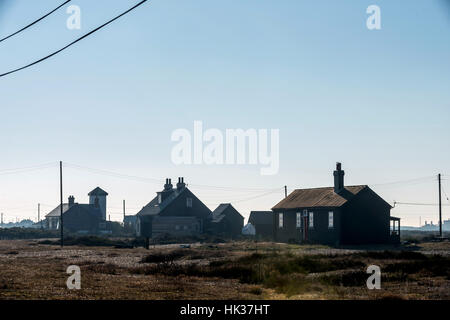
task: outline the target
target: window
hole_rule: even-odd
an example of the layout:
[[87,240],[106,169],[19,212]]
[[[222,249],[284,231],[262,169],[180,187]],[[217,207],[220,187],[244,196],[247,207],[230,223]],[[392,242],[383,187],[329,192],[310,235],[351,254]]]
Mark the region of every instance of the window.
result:
[[299,228],[301,227],[301,214],[302,213],[298,212],[296,214],[296,227]]
[[279,213],[279,228],[283,228],[283,213]]
[[333,211],[330,211],[328,214],[328,228],[333,228],[334,226],[334,222]]
[[191,208],[192,206],[192,198],[186,198],[186,207]]
[[162,202],[162,198],[161,194],[158,194],[158,203],[160,204]]
[[309,228],[313,228],[314,226],[314,214],[315,213],[311,212],[309,214]]

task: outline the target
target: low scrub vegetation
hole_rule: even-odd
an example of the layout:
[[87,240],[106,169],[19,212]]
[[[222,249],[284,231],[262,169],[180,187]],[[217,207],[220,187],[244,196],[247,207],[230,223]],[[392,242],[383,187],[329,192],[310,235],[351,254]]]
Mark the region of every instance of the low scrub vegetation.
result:
[[288,296],[310,292],[319,292],[333,290],[344,287],[364,287],[368,276],[366,269],[369,264],[383,265],[382,283],[405,282],[415,274],[420,273],[424,275],[449,277],[450,263],[450,258],[439,256],[428,256],[421,253],[409,251],[373,251],[341,255],[297,255],[289,253],[255,253],[235,258],[220,259],[212,261],[206,265],[202,265],[195,263],[181,263],[193,255],[192,250],[177,250],[167,253],[157,253],[144,257],[142,262],[152,264],[128,270],[132,273],[151,275],[207,277],[214,277],[228,279],[238,279],[241,283],[259,285],[273,289]]
[[28,239],[32,239],[53,238],[57,238],[59,234],[55,231],[46,230],[44,229],[40,229],[22,228],[16,227],[18,228],[0,228],[0,240],[7,240]]
[[[143,241],[140,241],[136,239],[114,239],[105,237],[91,236],[69,236],[64,238],[64,246],[99,246],[121,248],[131,248],[141,246],[143,245]],[[60,245],[60,240],[43,240],[38,242],[39,244],[52,245]]]

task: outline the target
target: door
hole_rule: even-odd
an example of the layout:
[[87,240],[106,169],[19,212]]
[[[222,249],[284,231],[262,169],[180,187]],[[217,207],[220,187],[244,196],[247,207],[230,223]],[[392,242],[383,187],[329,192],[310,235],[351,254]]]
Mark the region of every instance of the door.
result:
[[307,210],[304,210],[302,216],[302,222],[301,226],[302,236],[302,241],[307,241],[308,239],[308,214]]

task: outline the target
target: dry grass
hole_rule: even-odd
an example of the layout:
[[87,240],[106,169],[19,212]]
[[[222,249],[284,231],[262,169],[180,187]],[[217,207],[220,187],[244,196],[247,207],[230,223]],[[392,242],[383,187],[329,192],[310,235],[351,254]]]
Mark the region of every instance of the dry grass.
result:
[[[370,250],[350,248],[342,249],[311,245],[305,246],[269,243],[235,242],[219,244],[192,244],[190,248],[181,249],[179,245],[168,245],[154,246],[150,250],[107,247],[73,246],[62,249],[54,245],[44,245],[32,240],[0,241],[0,299],[392,299],[450,299],[450,243],[424,243],[413,248],[417,251]],[[380,265],[382,272],[382,290],[368,290],[365,285],[368,275],[365,271],[369,264]],[[74,264],[80,266],[82,275],[82,290],[68,290],[66,286],[66,267]]]

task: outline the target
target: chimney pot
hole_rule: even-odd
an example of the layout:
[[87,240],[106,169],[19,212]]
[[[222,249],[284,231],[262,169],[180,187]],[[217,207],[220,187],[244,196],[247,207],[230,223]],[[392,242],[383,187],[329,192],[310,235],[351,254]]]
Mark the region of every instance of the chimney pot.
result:
[[177,189],[180,190],[185,187],[184,180],[183,176],[178,178]]
[[334,191],[337,193],[341,192],[344,188],[344,176],[345,172],[342,170],[341,169],[341,164],[342,163],[338,162],[336,164],[336,169],[333,174],[334,176]]
[[70,195],[72,196],[69,196],[68,201],[69,208],[70,207],[74,205],[74,196]]
[[171,180],[172,179],[168,178],[167,177],[166,182],[164,186],[164,190],[166,191],[168,191],[172,190],[172,187]]

